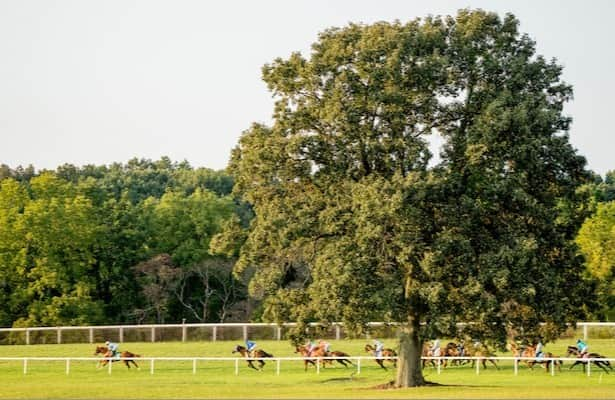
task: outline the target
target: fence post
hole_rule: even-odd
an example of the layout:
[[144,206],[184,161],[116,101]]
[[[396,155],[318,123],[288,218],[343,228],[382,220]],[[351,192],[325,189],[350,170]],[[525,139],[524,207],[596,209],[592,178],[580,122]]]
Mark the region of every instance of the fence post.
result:
[[124,330],[123,326],[119,328],[119,342],[122,343],[123,343],[124,339]]
[[235,359],[235,375],[238,375],[239,371],[239,359]]
[[68,357],[66,360],[66,374],[69,375],[70,369],[70,360]]
[[150,367],[150,374],[153,375],[154,373],[154,361],[156,360],[152,359],[151,358]]
[[318,358],[316,362],[317,372],[318,375],[320,372],[320,359]]
[[153,325],[151,328],[151,342],[155,342],[155,328]]
[[278,358],[277,362],[276,371],[276,375],[278,375],[279,377],[280,373],[280,361]]
[[516,357],[514,360],[514,375],[517,376],[518,374],[518,360]]
[[57,331],[57,343],[60,344],[61,344],[62,340],[62,333],[61,328],[58,328]]
[[196,366],[197,360],[195,359],[197,358],[193,359],[193,374],[196,374]]
[[357,363],[357,375],[360,374],[361,370],[361,358],[358,358]]
[[336,324],[336,340],[340,340],[341,333],[340,332],[340,325],[338,324]]
[[29,345],[30,343],[30,331],[27,327],[26,329],[26,345]]
[[27,374],[27,364],[28,360],[29,359],[25,358],[23,360],[23,371],[24,375]]
[[281,326],[277,326],[277,340],[280,341],[282,336],[282,330]]
[[591,359],[587,359],[587,376],[590,377],[590,372],[591,366],[590,368],[591,363]]
[[437,363],[437,374],[440,375],[441,373],[441,360],[442,359],[438,358]]
[[245,342],[248,338],[248,329],[247,325],[243,325],[243,338]]
[[182,319],[182,342],[185,342],[186,340],[187,333],[187,329],[185,325],[185,319]]
[[94,337],[93,333],[93,329],[91,326],[89,329],[89,343],[93,343],[93,337]]
[[476,357],[476,375],[479,375],[480,373],[480,361],[478,357]]
[[588,326],[589,325],[585,324],[583,326],[583,334],[584,340],[587,340],[588,338]]
[[108,374],[111,374],[112,370],[112,360],[110,359],[108,359]]
[[212,338],[214,342],[217,340],[217,326],[213,326]]

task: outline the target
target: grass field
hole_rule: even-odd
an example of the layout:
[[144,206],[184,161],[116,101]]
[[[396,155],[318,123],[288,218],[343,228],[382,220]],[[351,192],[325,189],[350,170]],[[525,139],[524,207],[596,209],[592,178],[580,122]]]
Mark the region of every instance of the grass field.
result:
[[[578,365],[575,370],[568,370],[570,363],[565,364],[562,371],[552,376],[537,366],[533,371],[520,364],[518,376],[513,375],[513,363],[500,363],[500,369],[481,370],[479,375],[469,366],[446,368],[438,375],[436,369],[429,367],[423,372],[427,379],[442,386],[383,390],[375,387],[394,379],[395,370],[384,371],[372,361],[363,360],[360,375],[353,369],[340,366],[322,369],[318,375],[312,366],[306,373],[300,361],[282,361],[278,376],[275,362],[268,362],[263,373],[248,369],[244,361],[240,362],[239,374],[235,376],[235,363],[231,361],[199,361],[194,375],[191,361],[156,361],[154,374],[150,373],[150,361],[141,361],[141,370],[127,369],[118,363],[114,364],[110,375],[106,369],[96,369],[94,361],[71,361],[70,374],[66,374],[64,361],[29,361],[28,373],[24,375],[22,361],[0,361],[0,399],[38,399],[47,398],[70,399],[106,399],[125,398],[132,399],[263,398],[281,399],[330,398],[342,399],[351,398],[514,398],[584,398],[615,399],[615,373],[606,374],[593,367],[591,376],[587,377]],[[167,342],[163,343],[124,343],[120,348],[149,357],[230,357],[232,349],[237,342]],[[63,344],[59,345],[0,346],[0,357],[91,357],[95,346],[88,344]],[[296,357],[287,341],[259,341],[259,347],[279,357]],[[355,356],[366,355],[362,350],[366,340],[341,340],[332,342],[332,349],[345,351]],[[589,341],[592,350],[615,358],[615,339],[597,339]],[[544,350],[563,355],[566,345],[573,343],[569,340],[547,345]],[[498,353],[504,357],[511,354]]]

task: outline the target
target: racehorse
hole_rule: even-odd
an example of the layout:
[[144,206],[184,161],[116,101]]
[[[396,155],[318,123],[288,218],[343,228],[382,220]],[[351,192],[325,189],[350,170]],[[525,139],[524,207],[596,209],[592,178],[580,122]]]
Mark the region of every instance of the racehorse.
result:
[[335,360],[324,360],[332,364],[332,361],[336,361],[341,364],[345,366],[347,369],[348,365],[348,364],[353,365],[354,365],[350,359],[349,360],[350,355],[344,352],[340,351],[331,351],[325,353],[327,357],[339,357]]
[[[302,345],[297,345],[295,348],[295,353],[300,354],[304,357],[304,363],[305,371],[307,371],[308,365],[309,363],[316,367],[316,363],[321,362],[320,358],[328,356],[323,347],[319,346],[314,347],[310,352],[307,347],[308,346]],[[323,369],[325,366],[323,362]]]
[[[250,352],[243,346],[237,345],[231,353],[240,353],[242,357],[247,358],[247,362],[249,367],[259,371],[263,371],[262,370],[266,362],[260,358],[271,358],[274,356],[268,353],[263,350],[257,349]],[[253,364],[254,361],[256,361],[259,363],[259,367],[257,369]],[[252,360],[249,358],[259,358],[259,360]]]
[[[396,368],[397,359],[392,357],[397,357],[397,353],[393,349],[387,348],[382,350],[381,357],[385,357],[389,359],[376,358],[375,360],[377,364],[381,366],[382,369],[388,370],[384,365],[384,361],[388,361],[392,363],[395,368]],[[371,353],[375,357],[377,357],[376,349],[370,344],[366,344],[365,349],[366,352]]]
[[[111,362],[121,361],[113,357],[113,352],[109,350],[107,346],[97,346],[94,355],[96,356],[102,354],[106,359],[100,360],[97,365],[97,369],[103,367],[107,365],[109,361],[108,359],[112,359]],[[136,354],[126,351],[120,352],[120,358],[134,358],[141,357],[141,355]],[[132,359],[121,360],[130,370],[130,363],[134,364],[137,369],[140,369],[136,362]]]
[[540,358],[536,358],[536,346],[529,345],[518,355],[521,357],[534,358],[531,360],[525,360],[526,364],[531,370],[535,364],[539,364],[545,369],[545,373],[549,371],[549,367],[553,364],[553,365],[557,366],[558,370],[561,371],[561,365],[564,363],[560,360],[545,360],[542,358],[555,358],[558,357],[549,352],[542,352],[543,356]]
[[568,346],[566,356],[574,355],[579,359],[572,364],[569,369],[571,369],[578,364],[582,364],[585,371],[585,365],[589,362],[587,362],[586,358],[593,358],[592,363],[602,369],[608,374],[609,373],[608,369],[613,370],[612,366],[608,360],[600,360],[606,357],[596,353],[588,353],[586,357],[581,356],[580,352],[576,346]]
[[[465,354],[470,357],[478,357],[478,361],[482,364],[484,369],[488,368],[486,362],[488,361],[494,365],[496,369],[500,369],[499,368],[495,360],[488,357],[495,357],[495,354],[488,350],[488,348],[484,345],[480,344],[480,345],[469,346],[465,350]],[[471,359],[471,367],[475,366],[476,359]]]

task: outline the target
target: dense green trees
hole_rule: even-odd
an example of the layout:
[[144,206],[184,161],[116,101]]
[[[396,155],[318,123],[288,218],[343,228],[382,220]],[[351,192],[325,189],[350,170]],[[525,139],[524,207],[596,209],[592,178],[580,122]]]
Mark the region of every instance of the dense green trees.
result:
[[[331,29],[321,34],[308,59],[297,53],[263,67],[264,80],[277,98],[273,126],[254,125],[242,135],[229,166],[237,182],[235,190],[254,206],[255,216],[237,262],[237,273],[251,266],[257,271],[249,286],[252,294],[265,299],[265,317],[273,320],[326,321],[341,320],[359,330],[368,319],[404,321],[397,381],[399,387],[424,384],[419,360],[422,340],[441,335],[457,335],[456,322],[474,321],[463,333],[502,344],[507,334],[551,335],[582,316],[588,294],[582,280],[583,264],[575,253],[574,236],[585,216],[582,206],[586,199],[578,188],[590,179],[583,160],[570,145],[566,133],[571,119],[561,114],[563,105],[571,96],[571,88],[560,80],[561,67],[536,55],[533,41],[518,32],[518,21],[509,14],[503,20],[493,13],[462,10],[456,17],[419,19],[408,23],[380,23]],[[445,140],[438,165],[429,166],[428,134],[438,132]]]
[[[232,177],[224,173],[205,169],[194,169],[186,163],[174,163],[165,158],[157,161],[132,159],[126,164],[77,167],[65,164],[54,171],[35,172],[34,168],[13,170],[3,165],[0,181],[0,326],[74,325],[99,323],[180,321],[182,317],[189,321],[210,322],[223,320],[228,317],[233,305],[245,297],[245,287],[231,275],[233,257],[213,256],[209,253],[209,243],[222,224],[250,213],[245,205],[235,202],[229,195],[233,185]],[[165,258],[173,273],[163,279],[150,267]]]

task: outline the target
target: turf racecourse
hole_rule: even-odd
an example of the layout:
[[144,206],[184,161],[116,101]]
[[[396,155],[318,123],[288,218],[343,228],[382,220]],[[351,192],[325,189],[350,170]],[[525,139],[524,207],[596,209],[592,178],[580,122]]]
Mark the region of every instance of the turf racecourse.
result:
[[[459,399],[468,398],[582,398],[615,399],[615,372],[606,375],[593,366],[591,376],[587,377],[578,365],[573,371],[568,370],[570,363],[565,363],[562,371],[552,376],[539,367],[531,370],[520,364],[518,376],[514,376],[512,363],[500,363],[500,371],[490,367],[477,376],[476,371],[468,366],[445,368],[439,376],[435,368],[428,367],[423,371],[427,379],[442,386],[383,390],[375,387],[394,379],[395,370],[383,371],[372,361],[363,360],[360,374],[356,374],[356,369],[339,366],[322,369],[319,375],[312,366],[305,372],[301,361],[282,361],[278,376],[275,362],[268,362],[263,373],[248,369],[244,361],[240,363],[239,375],[235,375],[235,363],[231,361],[199,361],[194,375],[191,361],[156,361],[154,375],[150,373],[150,361],[142,361],[140,370],[129,370],[119,363],[114,364],[110,375],[106,369],[96,369],[93,361],[72,361],[68,376],[63,361],[29,361],[28,373],[24,375],[22,361],[0,361],[0,399],[145,399],[258,398],[281,399],[330,398],[340,399],[451,398]],[[230,357],[232,349],[239,341],[221,342],[208,342],[122,343],[121,349],[152,357]],[[90,357],[95,349],[93,344],[63,344],[62,345],[0,346],[0,357]],[[296,357],[288,341],[259,341],[259,347],[279,357]],[[345,351],[354,356],[365,355],[362,349],[367,340],[341,340],[332,342],[332,349]],[[592,350],[615,358],[615,339],[598,339],[588,341]],[[546,346],[545,350],[562,355],[567,344],[572,344],[572,340],[564,340]],[[497,353],[505,357],[510,353]],[[393,345],[393,339],[385,344]]]

